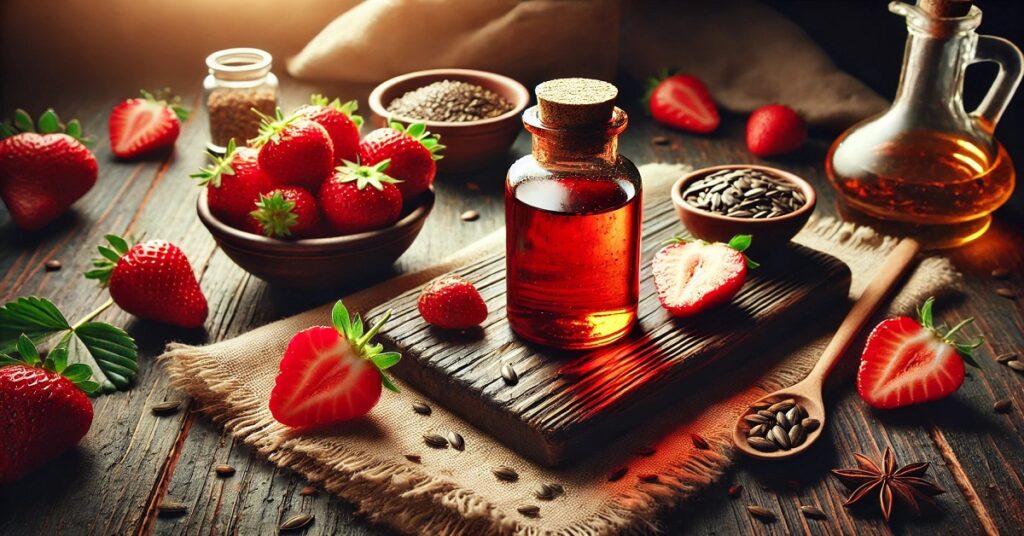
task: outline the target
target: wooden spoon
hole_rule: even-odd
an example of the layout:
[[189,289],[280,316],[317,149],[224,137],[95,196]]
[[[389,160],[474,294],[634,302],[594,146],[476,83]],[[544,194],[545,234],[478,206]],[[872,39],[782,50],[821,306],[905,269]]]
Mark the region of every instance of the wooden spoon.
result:
[[828,375],[846,352],[853,341],[895,286],[912,262],[920,247],[919,243],[911,239],[903,239],[889,254],[878,272],[855,303],[814,367],[805,379],[790,387],[779,390],[760,399],[760,403],[774,403],[791,399],[798,405],[803,407],[808,417],[819,420],[817,428],[806,434],[806,438],[796,447],[767,452],[753,448],[747,441],[747,433],[751,426],[744,418],[749,411],[739,418],[734,429],[733,442],[739,450],[750,456],[763,459],[779,459],[797,455],[811,446],[820,436],[826,421],[826,414],[823,402],[823,385]]

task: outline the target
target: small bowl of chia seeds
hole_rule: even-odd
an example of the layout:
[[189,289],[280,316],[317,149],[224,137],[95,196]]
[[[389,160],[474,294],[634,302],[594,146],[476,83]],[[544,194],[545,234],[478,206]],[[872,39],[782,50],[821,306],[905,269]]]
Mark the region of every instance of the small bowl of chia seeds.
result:
[[385,126],[389,120],[406,124],[418,122],[425,123],[430,132],[441,136],[441,143],[446,146],[444,158],[437,163],[441,172],[461,172],[472,171],[491,165],[507,165],[505,155],[522,129],[520,117],[530,99],[529,93],[523,85],[511,78],[490,72],[466,69],[436,69],[410,73],[393,78],[377,86],[368,99],[377,126]]
[[709,241],[728,242],[731,237],[740,234],[752,234],[754,251],[766,252],[791,240],[806,224],[815,207],[816,195],[812,186],[805,180],[789,172],[765,166],[749,165],[725,165],[700,169],[686,175],[675,182],[671,192],[676,211],[682,223],[695,238]]

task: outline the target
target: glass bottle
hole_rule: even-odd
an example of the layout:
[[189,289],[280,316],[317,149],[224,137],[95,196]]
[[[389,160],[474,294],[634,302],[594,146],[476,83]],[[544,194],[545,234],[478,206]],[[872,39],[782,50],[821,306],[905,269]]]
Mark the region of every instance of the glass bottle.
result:
[[[524,111],[523,123],[533,137],[533,153],[514,162],[508,173],[505,192],[507,243],[507,317],[512,329],[525,340],[562,349],[585,349],[605,345],[626,335],[635,324],[639,292],[639,272],[641,217],[641,178],[635,165],[617,152],[617,138],[627,127],[627,115],[614,105],[615,87],[604,82],[582,79],[564,79],[543,83],[537,90],[539,104]],[[586,88],[596,89],[600,106],[588,106],[594,102],[558,102],[557,95],[545,94],[544,86],[563,83],[585,95]]]
[[[1011,196],[1016,175],[1009,155],[993,136],[994,129],[1021,79],[1021,52],[1011,43],[1001,38],[976,34],[982,13],[975,5],[963,17],[942,17],[922,7],[896,1],[889,3],[889,10],[906,18],[908,36],[899,86],[891,109],[851,128],[833,143],[826,160],[827,175],[838,194],[842,211],[857,220],[861,215],[884,231],[917,237],[930,248],[954,247],[980,237],[992,222],[990,214]],[[1000,72],[981,104],[972,112],[965,111],[962,98],[963,76],[968,65],[979,62],[996,62]]]
[[204,101],[208,115],[211,139],[207,146],[210,151],[223,153],[229,140],[234,138],[239,145],[258,135],[261,118],[251,110],[255,109],[266,115],[273,116],[277,105],[278,79],[271,71],[272,56],[263,50],[252,48],[231,48],[212,53],[205,59],[209,73],[204,80]]

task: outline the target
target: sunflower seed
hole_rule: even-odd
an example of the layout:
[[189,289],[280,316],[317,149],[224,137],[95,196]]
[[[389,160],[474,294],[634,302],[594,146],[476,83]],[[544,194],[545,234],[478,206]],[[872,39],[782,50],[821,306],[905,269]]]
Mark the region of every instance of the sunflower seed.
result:
[[448,448],[448,441],[444,437],[437,434],[424,434],[423,437],[425,443],[429,446],[435,448]]
[[556,497],[557,493],[550,485],[546,484],[542,484],[538,489],[534,491],[535,497],[539,500],[548,501],[552,500]]
[[758,424],[750,429],[748,432],[748,437],[758,436],[762,436],[766,434],[768,430],[768,426],[765,424]]
[[999,363],[1005,364],[1018,359],[1018,355],[1014,353],[1006,353],[998,356],[994,359]]
[[565,490],[563,486],[557,483],[549,483],[548,486],[556,496],[560,496],[565,494]]
[[218,476],[225,477],[229,477],[233,476],[236,472],[235,468],[230,465],[224,464],[219,465],[215,466],[215,472]]
[[158,506],[158,515],[161,517],[169,517],[182,515],[188,511],[188,506],[184,503],[179,502],[172,500],[165,500]]
[[818,429],[820,425],[820,421],[818,419],[807,417],[802,420],[800,424],[804,428],[806,433],[810,433]]
[[492,470],[492,472],[497,479],[503,481],[508,482],[512,482],[517,481],[519,477],[518,473],[514,470],[510,468],[505,466],[501,466]]
[[796,405],[794,399],[790,398],[791,399],[786,399],[776,403],[770,406],[767,411],[774,413],[782,411],[787,411],[792,408]]
[[642,474],[638,476],[638,480],[645,483],[655,483],[659,482],[659,477],[655,474]]
[[300,495],[305,496],[313,496],[318,495],[319,492],[317,488],[312,486],[306,486],[301,490]]
[[1005,413],[1009,412],[1012,402],[1008,399],[1003,399],[998,401],[993,404],[993,410],[998,413]]
[[1024,362],[1017,360],[1013,360],[1015,361],[1010,361],[1006,363],[1010,368],[1016,371],[1020,372],[1024,372]]
[[748,505],[746,508],[751,515],[763,522],[773,522],[777,520],[777,516],[771,511],[763,507],[756,505]]
[[167,401],[156,404],[151,407],[152,414],[159,416],[165,416],[172,415],[178,412],[181,405],[181,401]]
[[768,408],[772,405],[772,402],[764,400],[751,405],[751,410],[755,412],[759,410],[764,410]]
[[744,488],[742,485],[733,485],[728,488],[727,493],[729,497],[733,499],[737,498],[741,495]]
[[772,441],[761,437],[751,437],[747,439],[749,445],[757,450],[765,452],[770,452],[778,450],[778,446]]
[[639,448],[635,453],[637,455],[642,457],[646,457],[653,456],[656,452],[656,447],[649,445],[644,445]]
[[995,293],[1000,296],[1012,300],[1017,298],[1017,294],[1013,291],[1011,289],[1007,288],[1000,287],[995,290]]
[[421,463],[421,456],[416,454],[405,454],[404,457],[408,460],[414,463]]
[[[805,198],[793,185],[784,179],[749,168],[739,168],[720,171],[694,181],[683,191],[683,197],[686,202],[698,208],[733,217],[748,218],[768,218],[791,212],[805,203]],[[778,206],[772,201],[779,201]]]
[[1010,274],[1010,270],[1002,267],[998,267],[991,271],[991,277],[995,279],[1004,279],[1008,278]]
[[458,451],[463,451],[465,444],[463,437],[458,433],[454,431],[449,431],[446,437],[452,448]]
[[801,406],[795,406],[786,412],[787,421],[793,424],[797,423],[803,418]]
[[790,443],[792,447],[796,447],[802,444],[806,437],[806,432],[800,424],[796,424],[789,429],[788,434],[788,438]]
[[744,416],[744,420],[749,423],[754,425],[763,424],[767,424],[769,421],[769,419],[759,414],[749,414]]
[[279,530],[283,531],[296,530],[303,528],[311,524],[314,520],[314,515],[306,513],[302,513],[291,516],[287,519],[279,526]]
[[827,515],[820,509],[816,507],[807,505],[801,505],[800,508],[801,511],[804,516],[810,519],[816,519],[823,520],[827,519]]
[[607,482],[615,482],[621,479],[628,471],[628,466],[620,466],[613,469],[607,476]]
[[540,508],[535,505],[525,505],[517,508],[517,511],[524,516],[533,518],[539,516]]
[[429,405],[421,401],[417,401],[412,403],[412,409],[417,413],[423,415],[431,415],[432,409]]
[[706,439],[701,436],[697,434],[691,434],[691,440],[695,448],[699,450],[709,450],[710,446]]
[[501,369],[501,374],[502,378],[507,385],[514,385],[518,383],[518,374],[510,363],[505,363]]
[[476,221],[479,217],[479,212],[475,210],[467,210],[460,215],[460,220],[468,222]]
[[777,425],[782,427],[784,429],[788,429],[792,424],[787,417],[787,413],[783,412],[779,412],[776,416],[776,421]]
[[53,259],[45,261],[44,265],[45,271],[50,272],[57,271],[62,268],[62,264],[59,260]]
[[670,143],[670,139],[666,136],[659,135],[652,137],[652,143],[659,145],[666,145]]
[[768,438],[781,448],[788,451],[791,447],[787,433],[781,426],[777,425],[768,432]]

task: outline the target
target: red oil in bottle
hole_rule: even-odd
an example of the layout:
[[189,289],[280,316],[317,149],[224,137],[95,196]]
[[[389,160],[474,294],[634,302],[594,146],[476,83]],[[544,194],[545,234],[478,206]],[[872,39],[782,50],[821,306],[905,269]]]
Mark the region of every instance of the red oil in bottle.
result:
[[640,197],[632,181],[619,178],[594,178],[566,176],[555,178],[529,178],[506,189],[506,222],[510,229],[507,250],[508,319],[518,334],[525,339],[566,348],[588,348],[604,345],[625,335],[635,323],[639,290],[639,242],[641,219]]

